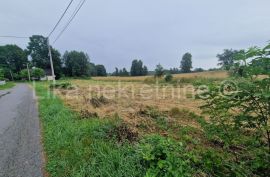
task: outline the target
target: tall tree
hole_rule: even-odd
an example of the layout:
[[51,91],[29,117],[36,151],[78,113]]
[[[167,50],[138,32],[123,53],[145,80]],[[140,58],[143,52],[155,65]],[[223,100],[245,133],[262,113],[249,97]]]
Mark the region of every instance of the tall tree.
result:
[[219,54],[217,54],[218,61],[219,61],[218,65],[221,65],[222,68],[226,70],[229,70],[232,65],[233,67],[234,61],[234,56],[240,52],[242,52],[242,50],[237,51],[239,50],[228,49],[224,49],[223,53]]
[[8,79],[12,79],[13,75],[18,75],[20,71],[21,70],[26,68],[26,65],[28,61],[27,58],[25,51],[16,45],[6,45],[4,46],[0,46],[0,66],[4,71],[5,75]]
[[191,72],[192,64],[192,55],[189,53],[185,53],[182,58],[180,67],[182,72],[184,73],[188,73]]
[[[145,75],[149,72],[148,71],[146,66],[143,66],[143,62],[140,60],[134,60],[133,59],[131,68],[130,73],[130,75],[133,76],[141,76]],[[146,72],[147,70],[147,73]]]
[[127,68],[123,68],[122,72],[122,76],[129,76],[129,72],[125,69]]
[[142,75],[148,75],[148,68],[145,66],[143,67],[143,71]]
[[82,52],[74,51],[68,52],[66,51],[63,57],[64,64],[65,70],[67,76],[79,77],[86,76],[90,76],[90,61],[89,57],[86,53]]
[[160,76],[164,75],[164,69],[161,64],[159,64],[156,66],[155,73],[155,77],[162,77]]
[[97,76],[97,69],[95,64],[94,63],[90,63],[89,66],[90,77],[91,76]]
[[97,75],[98,76],[107,76],[107,73],[105,68],[104,65],[96,65]]
[[132,63],[130,71],[131,76],[136,76],[137,74],[137,70],[136,72],[137,68],[137,65],[138,61],[137,60],[133,60]]
[[[41,68],[45,70],[49,70],[51,69],[49,55],[48,56],[49,51],[48,49],[47,38],[44,37],[40,35],[32,35],[34,36],[30,37],[30,41],[28,44],[27,49],[28,53],[31,57],[33,66]],[[50,46],[52,54],[54,68],[56,77],[59,78],[61,74],[62,69],[60,68],[62,67],[61,60],[61,56],[59,52],[55,49]]]
[[119,76],[119,71],[117,67],[115,67],[115,70],[112,74],[112,76]]

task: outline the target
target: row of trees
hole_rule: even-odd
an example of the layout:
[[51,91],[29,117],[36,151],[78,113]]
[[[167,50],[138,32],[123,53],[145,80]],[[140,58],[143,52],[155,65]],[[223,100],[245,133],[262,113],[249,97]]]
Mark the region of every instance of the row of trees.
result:
[[[11,80],[24,79],[25,70],[28,64],[32,74],[32,68],[40,68],[44,71],[40,72],[51,76],[51,69],[50,62],[48,54],[49,52],[48,47],[47,38],[39,35],[33,35],[30,40],[26,49],[24,50],[16,45],[10,45],[0,46],[0,68],[4,78]],[[53,59],[54,70],[57,79],[64,75],[72,77],[91,76],[106,76],[107,74],[105,67],[102,65],[96,65],[90,62],[89,56],[85,53],[76,51],[66,52],[62,57],[59,51],[50,46],[51,51]]]
[[18,77],[19,72],[23,69],[26,68],[27,60],[27,56],[26,51],[15,45],[6,45],[4,46],[0,46],[0,68],[5,78],[12,79]]
[[132,61],[131,70],[130,68],[130,73],[128,72],[126,68],[120,69],[120,70],[116,67],[114,72],[111,74],[114,76],[144,76],[148,74],[148,69],[144,64],[143,66],[143,62],[140,60],[139,60],[136,59]]
[[116,66],[115,71],[110,75],[115,76],[129,76],[130,75],[128,71],[127,72],[126,68],[124,68],[119,70]]
[[[159,64],[158,64],[156,69],[155,70],[155,75],[159,77],[165,73],[177,74],[180,73],[187,73],[191,72],[192,66],[192,55],[189,53],[187,53],[183,55],[181,62],[180,69],[178,68],[172,68],[169,70],[164,70],[164,68]],[[141,60],[136,60],[136,59],[132,61],[131,70],[130,68],[130,73],[125,69],[127,68],[120,69],[120,70],[116,67],[114,72],[111,74],[114,76],[143,76],[148,75],[148,69],[143,63]],[[203,69],[199,68],[198,69],[194,69],[199,72],[203,71]]]
[[[24,50],[16,45],[10,45],[0,46],[0,67],[3,73],[5,78],[12,80],[20,78],[20,72],[24,69],[26,69],[28,64],[30,68],[34,67],[43,69],[47,75],[51,75],[50,62],[48,54],[48,49],[47,38],[39,35],[33,35],[30,40],[26,49]],[[51,46],[50,46],[52,54],[54,67],[56,78],[60,78],[62,76],[74,77],[91,76],[107,76],[106,68],[102,65],[96,65],[90,62],[90,59],[87,53],[76,51],[66,51],[62,57],[60,52]],[[141,60],[133,60],[131,65],[130,72],[125,68],[121,69],[116,68],[112,75],[117,76],[143,76],[149,74],[148,69]],[[181,73],[187,73],[192,72],[192,55],[189,53],[185,53],[182,58],[179,68],[172,68],[169,70],[164,70],[163,72],[174,74]],[[221,65],[223,69],[229,70],[233,63],[233,56],[242,51],[229,49],[231,50],[226,49],[222,54],[218,54],[217,57],[219,61],[219,65]],[[199,72],[204,70],[202,69],[203,68],[198,68],[193,71]],[[157,65],[160,67],[155,71],[159,71],[161,65]],[[155,74],[160,75],[160,72]]]

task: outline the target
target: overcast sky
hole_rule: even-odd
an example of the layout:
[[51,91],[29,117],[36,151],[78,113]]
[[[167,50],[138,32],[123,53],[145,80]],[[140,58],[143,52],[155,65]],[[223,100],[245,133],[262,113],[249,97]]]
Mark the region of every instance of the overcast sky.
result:
[[[160,63],[166,68],[175,67],[179,67],[182,55],[186,52],[190,52],[193,56],[193,67],[211,68],[216,66],[217,62],[216,55],[226,48],[240,49],[256,45],[261,46],[265,45],[270,38],[270,0],[86,0],[86,2],[64,34],[61,37],[53,46],[62,53],[66,50],[80,50],[88,53],[93,63],[98,64],[104,64],[109,71],[113,71],[115,67],[126,67],[129,71],[132,59],[141,59],[150,70],[154,69],[156,64]],[[70,0],[2,0],[0,3],[0,35],[6,35],[29,36],[35,34],[48,35],[66,7]],[[0,45],[11,44],[16,44],[25,48],[28,42],[28,39],[6,39],[0,38]],[[53,41],[66,22],[80,0],[75,0],[66,16],[56,31],[52,36],[51,40]]]

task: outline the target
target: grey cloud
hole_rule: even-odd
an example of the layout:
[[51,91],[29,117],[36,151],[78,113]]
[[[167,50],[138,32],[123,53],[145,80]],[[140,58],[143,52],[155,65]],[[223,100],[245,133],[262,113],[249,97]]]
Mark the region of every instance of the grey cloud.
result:
[[[193,56],[193,66],[206,68],[215,67],[217,63],[216,54],[221,52],[225,48],[233,48],[237,49],[246,48],[253,45],[263,46],[269,38],[270,27],[269,0],[228,0],[224,1],[210,0],[199,1],[197,0],[88,0],[67,30],[54,46],[63,53],[66,50],[81,50],[87,52],[91,58],[92,62],[104,64],[109,71],[113,70],[115,66],[130,68],[131,61],[135,58],[142,59],[150,69],[154,69],[155,65],[160,63],[166,68],[179,66],[181,57],[186,52],[191,52]],[[59,0],[55,1],[51,0],[42,1],[32,0],[10,0],[1,2],[0,7],[0,35],[27,35],[38,34],[47,35],[60,16],[69,0]],[[15,43],[24,48],[27,44],[27,40],[0,39],[0,45],[11,43]],[[60,27],[52,37],[53,40],[61,29]],[[80,0],[74,0],[73,9]],[[61,27],[66,24],[62,22]],[[70,11],[67,15],[71,15]]]

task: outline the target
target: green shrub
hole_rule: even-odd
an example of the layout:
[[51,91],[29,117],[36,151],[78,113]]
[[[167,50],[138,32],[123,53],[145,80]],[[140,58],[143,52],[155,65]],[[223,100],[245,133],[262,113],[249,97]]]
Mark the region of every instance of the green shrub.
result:
[[33,68],[31,72],[31,76],[37,79],[41,79],[40,78],[45,76],[45,73],[43,69],[39,68]]
[[163,177],[186,176],[192,176],[192,173],[190,157],[182,143],[177,143],[170,139],[162,137],[155,135],[157,136],[151,136],[146,138],[142,140],[137,150],[141,157],[144,165],[147,169],[145,177]]
[[[202,108],[210,117],[209,123],[203,126],[207,135],[211,141],[217,142],[229,151],[235,152],[240,151],[247,155],[239,155],[237,158],[247,166],[245,168],[251,169],[251,173],[257,175],[269,174],[270,168],[265,166],[265,163],[270,162],[270,108],[270,73],[268,68],[270,68],[270,44],[263,49],[255,48],[251,48],[245,52],[240,53],[235,62],[241,68],[240,77],[225,81],[219,84],[213,82],[209,87],[209,91],[204,94],[205,104]],[[262,79],[258,79],[257,75],[268,74]],[[258,151],[265,155],[259,155],[255,152]]]
[[171,82],[173,78],[173,75],[171,73],[167,73],[164,77],[165,82]]
[[[24,70],[21,70],[19,75],[21,79],[26,79],[24,80],[28,79],[28,70],[26,69],[22,69]],[[31,76],[30,75],[30,77],[31,77]]]

